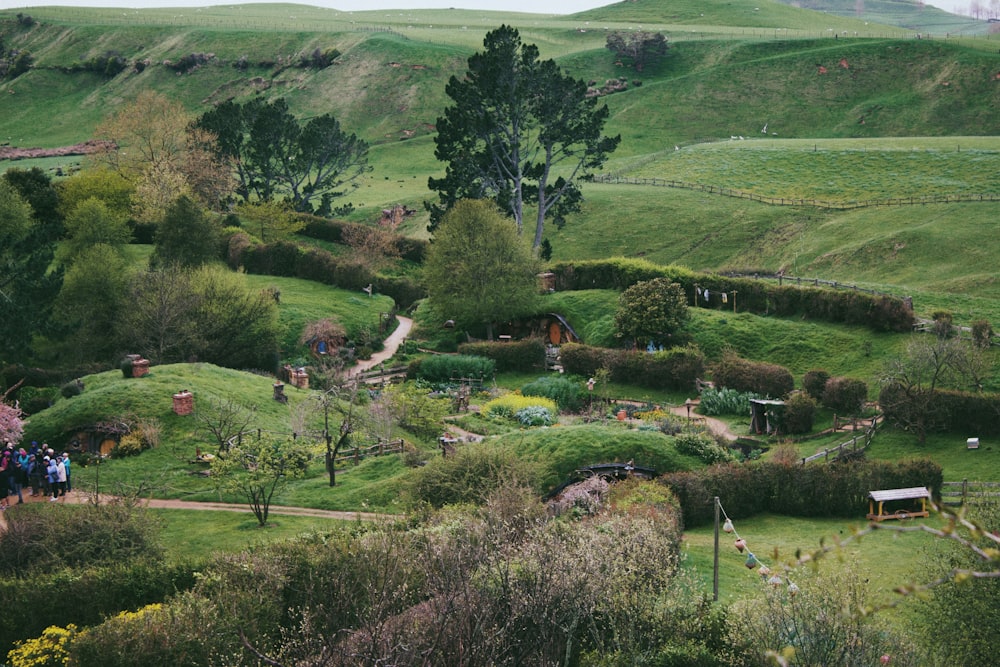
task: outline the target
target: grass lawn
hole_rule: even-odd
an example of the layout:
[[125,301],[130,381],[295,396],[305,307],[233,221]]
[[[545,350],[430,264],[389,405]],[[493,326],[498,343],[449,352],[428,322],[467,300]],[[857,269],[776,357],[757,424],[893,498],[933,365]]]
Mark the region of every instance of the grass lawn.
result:
[[[895,525],[914,526],[913,521],[902,524],[885,524],[886,528],[844,544],[825,556],[819,563],[820,568],[855,567],[869,581],[873,604],[887,604],[899,598],[892,589],[926,578],[919,555],[935,552],[941,548],[942,543],[924,532],[899,533],[890,529]],[[747,541],[748,549],[775,572],[781,572],[783,565],[794,563],[797,555],[815,552],[823,545],[836,545],[867,525],[864,517],[859,515],[858,519],[798,518],[773,515],[762,515],[735,522],[736,532]],[[756,593],[765,585],[758,573],[745,568],[746,555],[739,553],[733,545],[735,537],[720,530],[719,585],[720,602],[728,603]],[[712,591],[714,540],[714,528],[710,525],[686,531],[682,550],[687,557],[686,565],[694,570],[708,591]],[[914,521],[937,522],[934,517]],[[905,604],[898,611],[904,615],[908,612]]]
[[205,561],[218,552],[232,553],[266,543],[284,540],[309,532],[325,531],[345,522],[337,520],[313,517],[270,515],[267,528],[260,528],[253,514],[224,511],[218,511],[150,509],[150,513],[161,523],[161,539],[167,550],[167,559],[173,561]]

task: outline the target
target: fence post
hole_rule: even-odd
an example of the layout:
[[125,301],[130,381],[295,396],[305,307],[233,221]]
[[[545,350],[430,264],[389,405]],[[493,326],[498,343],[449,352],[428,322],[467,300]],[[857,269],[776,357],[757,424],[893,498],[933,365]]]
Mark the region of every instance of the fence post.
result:
[[962,505],[966,504],[967,499],[968,487],[968,479],[964,477],[962,484]]

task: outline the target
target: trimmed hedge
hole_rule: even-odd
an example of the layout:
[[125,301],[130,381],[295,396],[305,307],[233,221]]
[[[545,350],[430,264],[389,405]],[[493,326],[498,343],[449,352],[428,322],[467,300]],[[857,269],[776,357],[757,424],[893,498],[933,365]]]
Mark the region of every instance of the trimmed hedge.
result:
[[732,353],[725,353],[723,358],[712,366],[712,376],[714,384],[718,387],[724,387],[742,392],[751,392],[771,398],[780,398],[791,392],[794,387],[794,378],[789,370],[779,365],[762,362],[756,362],[744,359]]
[[[306,222],[306,226],[299,231],[299,235],[342,245],[344,229],[356,227],[368,227],[362,224],[334,220],[306,215],[299,217]],[[420,239],[415,239],[397,235],[395,245],[403,259],[419,264],[423,262],[429,245],[428,241]]]
[[611,380],[655,389],[686,390],[694,388],[696,379],[704,374],[704,357],[697,347],[691,345],[654,353],[593,347],[574,343],[568,343],[562,346],[560,354],[562,366],[567,373],[591,377],[601,368],[608,368]]
[[835,517],[856,518],[863,517],[867,511],[868,493],[873,490],[925,486],[937,498],[944,480],[940,465],[926,459],[899,462],[866,461],[820,465],[790,465],[772,462],[720,465],[695,471],[670,473],[658,478],[660,482],[668,486],[680,502],[686,528],[710,524],[714,519],[713,497],[717,496],[731,518],[746,518],[762,513],[772,513],[800,517]]
[[[875,331],[905,332],[911,330],[914,320],[913,312],[901,298],[873,295],[850,290],[839,290],[774,284],[760,280],[727,277],[715,274],[699,273],[677,266],[659,266],[643,260],[615,258],[602,260],[556,262],[548,268],[556,277],[556,289],[563,291],[590,289],[611,289],[622,291],[638,282],[662,277],[678,283],[683,287],[690,304],[714,308],[733,306],[721,302],[723,292],[737,291],[738,298],[734,305],[739,311],[780,316],[802,316],[823,321],[864,325]],[[707,302],[703,296],[705,290],[710,294]]]
[[496,370],[500,372],[530,372],[545,368],[546,350],[544,340],[539,338],[532,338],[509,342],[486,342],[464,343],[458,346],[458,354],[478,356],[493,359],[496,363]]
[[481,380],[488,380],[494,377],[496,362],[489,358],[469,355],[437,355],[415,361],[408,366],[407,379],[421,379],[431,383],[441,383],[445,384],[454,382],[459,378],[469,378]]
[[241,255],[243,266],[248,273],[301,278],[350,290],[361,290],[371,283],[378,292],[394,298],[398,308],[405,309],[427,294],[420,284],[409,278],[380,276],[373,273],[366,267],[350,260],[339,258],[320,248],[302,246],[286,241],[280,241],[270,244],[262,244],[246,248]]
[[828,379],[821,399],[822,405],[840,414],[855,415],[861,411],[868,396],[868,386],[863,380],[852,378],[837,376]]
[[[935,391],[931,412],[925,415],[925,422],[929,431],[945,432],[952,431],[974,434],[978,436],[1000,436],[1000,420],[996,419],[1000,411],[1000,394],[990,393],[977,393],[943,390]],[[918,409],[904,400],[905,394],[899,385],[892,384],[882,387],[879,396],[879,404],[887,420],[891,423],[904,425],[916,422],[913,410]]]

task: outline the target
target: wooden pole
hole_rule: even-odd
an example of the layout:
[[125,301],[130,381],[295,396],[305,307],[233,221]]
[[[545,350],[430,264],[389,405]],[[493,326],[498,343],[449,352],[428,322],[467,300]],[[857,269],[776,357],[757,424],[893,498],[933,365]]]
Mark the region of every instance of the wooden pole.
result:
[[714,496],[714,547],[713,570],[713,601],[717,602],[719,598],[719,530],[720,508],[719,496]]

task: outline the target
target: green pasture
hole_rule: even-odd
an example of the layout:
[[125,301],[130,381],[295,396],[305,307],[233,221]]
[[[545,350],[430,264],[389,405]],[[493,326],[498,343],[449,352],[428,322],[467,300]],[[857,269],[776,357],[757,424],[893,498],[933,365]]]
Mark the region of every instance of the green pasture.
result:
[[[866,518],[861,514],[857,519],[799,518],[774,515],[760,515],[755,517],[734,521],[736,532],[746,540],[749,550],[775,572],[784,572],[783,567],[794,564],[798,554],[812,554],[824,547],[834,547],[818,561],[818,568],[851,568],[868,579],[873,604],[888,604],[900,599],[893,589],[925,578],[923,563],[930,554],[942,552],[943,543],[922,532],[899,533],[889,528],[855,539],[856,532],[866,526]],[[757,572],[748,570],[744,565],[746,558],[733,545],[735,536],[720,531],[719,566],[719,597],[722,602],[730,602],[759,593],[766,584]],[[694,570],[707,591],[713,590],[714,527],[710,525],[685,531],[684,552],[687,556],[686,565]],[[934,526],[938,519],[931,517],[900,524],[909,527],[919,520]],[[909,611],[905,604],[897,612],[904,618]],[[795,581],[794,569],[789,576]]]
[[987,195],[1000,196],[1000,184],[993,176],[1000,167],[1000,140],[996,137],[973,137],[807,140],[784,140],[761,137],[759,132],[756,137],[686,147],[682,150],[664,151],[659,157],[636,168],[619,172],[623,176],[661,179],[716,186],[774,198],[815,200],[836,204],[883,200],[957,195],[964,196]]

